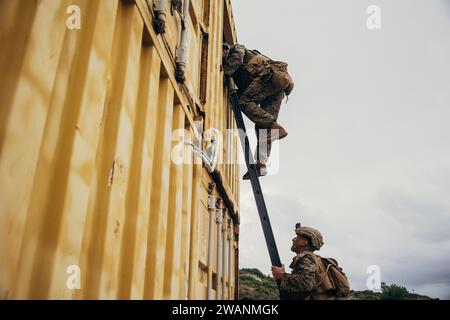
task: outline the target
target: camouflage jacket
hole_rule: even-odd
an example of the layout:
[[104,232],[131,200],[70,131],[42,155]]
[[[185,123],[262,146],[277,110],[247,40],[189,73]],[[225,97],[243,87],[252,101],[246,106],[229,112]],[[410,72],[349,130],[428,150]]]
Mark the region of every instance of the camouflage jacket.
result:
[[280,289],[282,292],[285,299],[305,299],[311,296],[316,285],[317,280],[316,276],[318,272],[318,265],[313,253],[310,251],[304,251],[306,252],[299,253],[293,260],[290,266],[292,270],[291,274],[286,273],[280,284]]
[[223,63],[223,68],[225,77],[232,77],[232,78],[242,93],[255,78],[268,78],[271,74],[271,68],[269,64],[270,59],[261,54],[255,50],[249,50],[243,45],[237,44],[231,47],[228,57]]
[[229,54],[227,58],[223,63],[223,69],[225,77],[232,77],[239,90],[238,91],[239,95],[242,94],[254,79],[258,78],[271,83],[271,86],[285,91],[286,95],[290,94],[294,86],[293,81],[287,71],[287,63],[272,60],[255,50],[249,50],[243,45],[236,44],[230,48]]

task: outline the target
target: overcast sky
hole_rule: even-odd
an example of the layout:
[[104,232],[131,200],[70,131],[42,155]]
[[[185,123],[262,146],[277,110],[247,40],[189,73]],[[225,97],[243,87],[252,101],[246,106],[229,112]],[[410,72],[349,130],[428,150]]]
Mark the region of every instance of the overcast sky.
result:
[[[290,134],[279,144],[279,170],[261,181],[282,262],[288,267],[292,257],[290,247],[295,223],[316,227],[323,233],[325,244],[318,254],[337,258],[349,277],[353,289],[366,290],[367,266],[377,265],[381,268],[381,281],[402,285],[415,292],[441,298],[450,299],[450,26],[450,0],[276,0],[232,0],[238,40],[250,49],[256,49],[276,60],[287,61],[296,86],[287,104],[282,105],[279,121]],[[257,267],[266,274],[270,274],[270,263],[249,181],[241,183],[241,200],[240,267]],[[378,5],[381,9],[381,30],[367,30],[368,5]]]

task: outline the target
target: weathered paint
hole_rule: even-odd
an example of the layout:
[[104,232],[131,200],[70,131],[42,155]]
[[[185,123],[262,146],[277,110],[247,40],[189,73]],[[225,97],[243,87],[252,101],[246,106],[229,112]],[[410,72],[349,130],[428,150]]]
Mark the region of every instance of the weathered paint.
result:
[[[210,292],[212,298],[236,298],[238,231],[239,172],[236,164],[219,164],[217,169],[222,178],[224,194],[214,191],[217,198],[228,198],[233,207],[224,208],[224,223],[214,228],[213,243],[208,243],[208,228],[211,215],[207,206],[208,190],[214,180],[186,145],[180,149],[187,163],[178,165],[171,161],[172,149],[180,142],[172,139],[173,129],[187,129],[181,138],[188,142],[203,136],[198,124],[203,123],[203,132],[214,127],[224,133],[221,161],[237,160],[238,136],[225,135],[226,128],[235,128],[223,85],[220,67],[222,36],[235,43],[236,38],[229,0],[192,0],[187,27],[189,31],[189,59],[184,86],[177,84],[174,77],[174,55],[180,32],[180,18],[167,7],[167,32],[157,36],[152,28],[152,0],[44,0],[40,1],[10,0],[0,2],[0,37],[2,44],[0,61],[0,193],[0,298],[7,299],[203,299],[208,298],[207,285],[208,275],[215,279]],[[67,29],[66,24],[70,4],[81,8],[81,29]],[[74,265],[80,269],[80,288],[70,286],[75,275],[67,272]],[[208,246],[213,247],[214,259],[207,260]],[[221,253],[217,249],[220,238],[222,242]]]

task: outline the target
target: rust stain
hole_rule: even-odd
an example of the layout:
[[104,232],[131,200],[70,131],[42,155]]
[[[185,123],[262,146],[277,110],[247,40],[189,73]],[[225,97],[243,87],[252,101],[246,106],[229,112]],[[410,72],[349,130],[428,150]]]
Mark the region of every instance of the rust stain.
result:
[[111,187],[113,183],[114,177],[115,168],[116,164],[116,159],[114,159],[112,165],[109,176],[108,181],[108,187]]
[[115,225],[114,234],[118,235],[120,226],[120,222],[117,220],[116,219]]
[[108,187],[111,187],[114,183],[117,185],[122,185],[125,183],[124,178],[124,173],[125,167],[123,162],[117,157],[113,161],[108,179]]

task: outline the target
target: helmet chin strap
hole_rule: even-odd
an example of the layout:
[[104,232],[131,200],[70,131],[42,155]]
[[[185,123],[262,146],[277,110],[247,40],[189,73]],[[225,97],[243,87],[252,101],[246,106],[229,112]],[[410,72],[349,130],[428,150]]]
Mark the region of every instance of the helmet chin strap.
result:
[[[314,251],[315,249],[311,247],[311,246],[307,244],[308,245],[300,246],[296,246],[291,248],[291,249],[291,251],[295,252],[297,254],[307,251]],[[292,249],[296,249],[294,250],[292,250]]]

